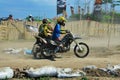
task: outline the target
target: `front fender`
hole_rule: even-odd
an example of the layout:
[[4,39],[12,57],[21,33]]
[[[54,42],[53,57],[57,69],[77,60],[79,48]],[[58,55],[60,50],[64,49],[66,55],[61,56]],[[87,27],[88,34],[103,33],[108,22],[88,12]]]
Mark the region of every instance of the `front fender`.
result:
[[78,41],[76,41],[83,38],[79,37],[74,37],[73,40],[74,43],[78,45]]
[[83,39],[80,37],[74,37],[74,40],[79,39]]

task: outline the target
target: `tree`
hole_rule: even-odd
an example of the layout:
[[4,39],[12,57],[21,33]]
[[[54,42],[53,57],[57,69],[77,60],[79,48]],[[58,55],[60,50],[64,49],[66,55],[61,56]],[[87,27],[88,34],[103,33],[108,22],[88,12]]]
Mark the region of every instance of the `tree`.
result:
[[[117,0],[103,0],[103,4],[107,5],[107,3],[110,3],[111,5],[111,10],[114,11],[115,10],[115,6],[119,6],[120,4],[120,0],[115,1]],[[106,11],[106,10],[105,9],[105,11]]]

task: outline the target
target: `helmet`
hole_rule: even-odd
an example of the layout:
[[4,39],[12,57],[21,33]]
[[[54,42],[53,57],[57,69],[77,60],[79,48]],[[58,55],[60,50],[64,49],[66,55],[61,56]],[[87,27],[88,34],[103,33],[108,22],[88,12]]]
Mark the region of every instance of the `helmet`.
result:
[[44,24],[48,23],[48,20],[47,19],[43,19],[42,22]]
[[57,20],[57,24],[58,23],[63,26],[65,26],[66,19],[65,18],[61,16],[61,18],[60,16]]
[[52,23],[53,22],[49,19],[47,19],[48,23]]
[[65,22],[66,20],[63,16],[59,16],[61,17],[58,17],[57,22]]

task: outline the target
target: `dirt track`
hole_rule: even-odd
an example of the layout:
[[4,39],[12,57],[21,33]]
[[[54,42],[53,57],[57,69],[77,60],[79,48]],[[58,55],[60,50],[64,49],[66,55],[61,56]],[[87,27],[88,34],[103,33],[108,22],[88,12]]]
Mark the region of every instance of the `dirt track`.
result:
[[95,39],[94,38],[94,42],[93,39],[87,39],[89,40],[85,40],[89,46],[90,48],[90,54],[85,58],[78,58],[74,55],[72,49],[70,52],[62,54],[62,58],[56,58],[56,61],[51,61],[47,59],[36,60],[32,58],[34,57],[30,55],[24,55],[23,51],[18,54],[7,54],[3,52],[3,49],[8,48],[23,48],[27,47],[27,48],[31,49],[33,44],[34,44],[34,40],[28,41],[1,41],[0,44],[0,67],[9,67],[7,66],[14,68],[22,68],[26,66],[35,67],[33,68],[38,68],[44,66],[50,66],[61,67],[66,68],[66,67],[77,69],[75,68],[80,68],[80,69],[84,67],[84,66],[91,65],[95,65],[100,68],[108,66],[106,65],[108,64],[115,65],[120,64],[120,57],[119,59],[120,55],[120,42],[119,44],[120,40],[119,39],[115,39],[111,41],[113,42],[111,43],[109,48],[108,49],[107,44],[105,40],[99,40],[99,41]]

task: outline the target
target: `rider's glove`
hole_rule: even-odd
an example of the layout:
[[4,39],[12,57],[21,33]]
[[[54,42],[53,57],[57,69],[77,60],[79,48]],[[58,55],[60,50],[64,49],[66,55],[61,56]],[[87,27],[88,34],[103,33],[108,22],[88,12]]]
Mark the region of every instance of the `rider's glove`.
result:
[[66,33],[69,33],[71,31],[67,30],[66,29]]

